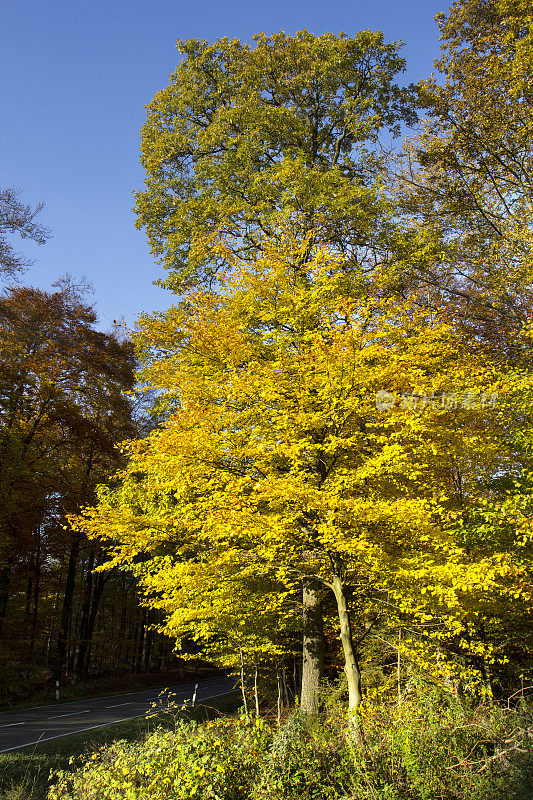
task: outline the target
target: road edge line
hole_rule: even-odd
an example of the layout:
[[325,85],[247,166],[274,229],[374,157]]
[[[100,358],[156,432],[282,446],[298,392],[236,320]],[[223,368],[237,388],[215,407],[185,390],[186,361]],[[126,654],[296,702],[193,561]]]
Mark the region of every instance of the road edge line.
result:
[[[26,744],[8,748],[4,750],[0,750],[0,755],[14,750],[18,750],[35,745],[43,744],[43,743],[57,739],[82,733],[99,728],[105,727],[134,719],[140,718],[146,716],[147,711],[143,713],[119,720],[115,720],[111,722],[93,726],[77,731],[62,734],[44,739],[40,739]],[[197,705],[200,705],[204,700],[209,700],[239,691],[237,688],[232,690],[197,700]]]

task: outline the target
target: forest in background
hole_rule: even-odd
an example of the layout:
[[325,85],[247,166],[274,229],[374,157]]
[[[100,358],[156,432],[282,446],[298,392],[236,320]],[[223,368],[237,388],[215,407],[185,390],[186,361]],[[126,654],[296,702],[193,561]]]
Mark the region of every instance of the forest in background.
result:
[[170,640],[153,630],[159,616],[139,603],[135,579],[114,569],[101,573],[93,571],[105,561],[104,548],[71,529],[66,518],[94,499],[96,485],[108,480],[123,462],[118,445],[124,438],[144,435],[150,423],[140,400],[133,395],[135,360],[132,344],[117,330],[107,334],[96,329],[97,315],[88,299],[90,288],[65,276],[48,292],[25,286],[17,279],[25,264],[7,237],[12,233],[44,243],[49,233],[35,220],[38,210],[27,207],[13,189],[0,193],[0,251],[2,276],[6,285],[0,303],[0,410],[1,430],[0,461],[0,634],[2,643],[0,661],[0,703],[8,704],[54,698],[56,683],[82,682],[97,676],[110,677],[131,675],[176,668]]

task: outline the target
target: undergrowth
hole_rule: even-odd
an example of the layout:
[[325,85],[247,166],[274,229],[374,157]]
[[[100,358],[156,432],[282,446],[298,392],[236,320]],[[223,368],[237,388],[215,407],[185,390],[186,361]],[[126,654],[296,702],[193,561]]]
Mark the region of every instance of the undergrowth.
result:
[[10,752],[0,755],[0,800],[47,800],[51,773],[56,774],[62,771],[66,774],[79,768],[82,763],[95,761],[90,757],[95,753],[112,747],[115,741],[119,739],[123,742],[136,742],[140,748],[146,738],[156,729],[163,730],[174,729],[178,716],[185,714],[189,719],[192,715],[199,721],[234,712],[240,703],[239,695],[234,693],[212,699],[208,707],[201,704],[194,710],[190,709],[173,713],[157,713],[67,736]]
[[533,797],[533,753],[530,743],[533,727],[532,712],[525,706],[515,709],[486,704],[475,706],[435,690],[425,689],[404,699],[402,704],[366,703],[360,721],[363,739],[355,735],[342,704],[329,699],[321,716],[311,719],[292,713],[278,729],[275,723],[242,715],[235,719],[219,719],[203,724],[178,720],[172,730],[159,729],[149,734],[142,742],[119,741],[101,748],[71,771],[59,772],[48,800],[228,800],[527,800]]

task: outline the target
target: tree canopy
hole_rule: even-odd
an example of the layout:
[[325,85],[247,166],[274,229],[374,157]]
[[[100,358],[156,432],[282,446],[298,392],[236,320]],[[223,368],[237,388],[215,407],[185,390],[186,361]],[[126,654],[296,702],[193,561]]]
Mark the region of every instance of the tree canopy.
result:
[[380,32],[362,31],[352,38],[344,34],[315,36],[304,30],[296,34],[256,35],[254,48],[237,40],[222,39],[212,44],[201,40],[178,41],[178,50],[183,58],[166,87],[151,102],[142,134],[142,162],[146,175],[146,188],[137,194],[138,225],[145,227],[153,250],[170,272],[165,284],[179,291],[196,286],[210,286],[230,264],[233,255],[253,261],[267,240],[271,241],[288,225],[306,249],[321,242],[336,247],[354,272],[385,257],[387,229],[385,220],[376,228],[374,223],[382,205],[380,171],[385,163],[377,146],[382,135],[398,134],[402,123],[415,120],[413,94],[396,82],[406,65],[398,53],[399,43],[386,44]]
[[[168,85],[151,102],[141,144],[147,187],[137,194],[138,222],[169,274],[163,283],[183,298],[173,309],[141,319],[134,339],[142,364],[141,379],[158,392],[159,426],[144,439],[127,445],[128,462],[114,486],[100,489],[98,506],[86,509],[74,524],[93,537],[104,528],[113,548],[110,564],[132,570],[140,578],[149,603],[166,612],[166,629],[178,639],[191,636],[224,664],[281,660],[293,651],[299,625],[297,609],[302,604],[305,665],[307,603],[313,603],[317,652],[322,609],[331,627],[334,608],[352,711],[361,704],[361,661],[374,625],[404,633],[404,651],[437,680],[463,682],[490,696],[495,674],[502,685],[509,660],[530,663],[530,636],[517,657],[519,618],[530,617],[531,330],[530,325],[530,207],[525,173],[530,155],[528,116],[529,33],[520,22],[521,3],[464,1],[442,18],[444,86],[432,80],[407,90],[397,82],[404,67],[397,43],[386,44],[381,33],[256,36],[254,48],[235,40],[178,42],[182,59]],[[417,104],[429,114],[398,160],[387,146],[404,125],[415,124]]]

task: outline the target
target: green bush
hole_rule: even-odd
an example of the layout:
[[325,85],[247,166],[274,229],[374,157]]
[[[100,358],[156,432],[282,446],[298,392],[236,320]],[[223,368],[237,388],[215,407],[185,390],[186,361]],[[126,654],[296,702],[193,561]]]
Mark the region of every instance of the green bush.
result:
[[526,708],[515,710],[486,705],[475,707],[432,689],[418,690],[400,704],[366,703],[361,719],[362,739],[346,719],[346,711],[340,703],[330,700],[322,717],[309,719],[294,712],[279,730],[260,720],[226,719],[202,724],[178,721],[174,730],[159,729],[141,742],[117,742],[96,752],[73,773],[61,772],[49,794],[50,800],[194,800],[528,800],[533,797],[533,756],[528,739],[533,730],[533,718]]
[[531,714],[526,708],[519,711],[500,708],[496,705],[472,706],[444,693],[426,688],[405,700],[401,707],[386,708],[377,705],[366,709],[364,724],[366,745],[354,760],[357,776],[355,783],[357,800],[482,800],[529,800],[533,795],[533,752],[530,747],[528,731],[532,728]]
[[158,729],[143,742],[129,742],[119,741],[94,753],[84,765],[73,773],[58,772],[56,784],[49,791],[49,800],[136,800],[243,800],[247,798],[258,771],[259,763],[271,737],[270,730],[262,721],[244,721],[239,724],[231,720],[219,720],[199,725],[194,722],[177,721],[174,730]]
[[353,767],[349,744],[344,731],[345,726],[332,717],[317,719],[305,719],[296,711],[275,736],[250,797],[254,800],[285,800],[296,798],[305,798],[309,800],[333,800],[346,794],[352,784]]

